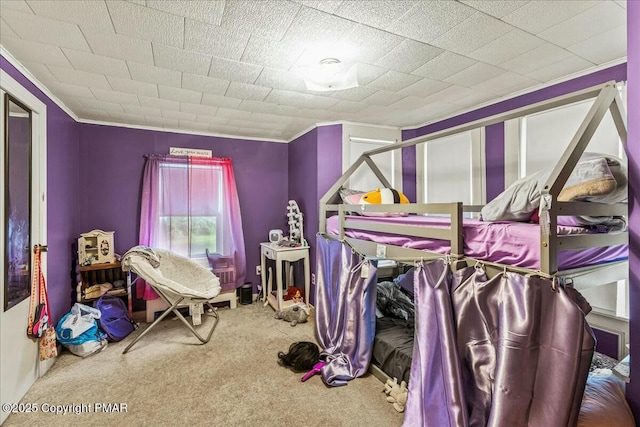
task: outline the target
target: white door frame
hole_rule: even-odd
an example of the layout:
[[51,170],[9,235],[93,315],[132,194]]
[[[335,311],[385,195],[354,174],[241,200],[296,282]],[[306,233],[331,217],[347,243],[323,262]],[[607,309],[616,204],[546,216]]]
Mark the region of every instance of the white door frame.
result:
[[[52,365],[55,360],[39,363],[37,343],[26,335],[28,321],[29,299],[25,299],[7,311],[3,311],[4,303],[4,291],[0,295],[0,376],[2,380],[0,386],[0,403],[18,403],[39,376],[43,375]],[[32,183],[31,206],[32,211],[31,228],[31,244],[47,245],[46,185],[47,169],[47,112],[46,105],[3,70],[0,70],[0,93],[2,101],[0,105],[0,137],[4,138],[5,133],[4,112],[4,97],[5,91],[32,111],[31,131],[32,135]],[[0,153],[0,183],[6,192],[4,160],[4,149]],[[0,225],[5,223],[4,191],[0,201]],[[0,247],[0,272],[4,271],[5,248],[3,243]],[[43,252],[42,269],[46,279],[47,255]],[[0,241],[6,242],[3,224],[0,228]],[[0,410],[0,424],[10,415]]]

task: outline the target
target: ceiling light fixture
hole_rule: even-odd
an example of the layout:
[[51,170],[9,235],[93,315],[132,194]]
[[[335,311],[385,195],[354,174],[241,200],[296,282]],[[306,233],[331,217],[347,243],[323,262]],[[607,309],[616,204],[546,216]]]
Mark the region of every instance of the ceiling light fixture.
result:
[[327,58],[320,60],[317,65],[300,67],[307,89],[313,91],[332,91],[349,89],[358,86],[357,73],[357,69],[356,64],[349,65],[342,62],[336,58]]

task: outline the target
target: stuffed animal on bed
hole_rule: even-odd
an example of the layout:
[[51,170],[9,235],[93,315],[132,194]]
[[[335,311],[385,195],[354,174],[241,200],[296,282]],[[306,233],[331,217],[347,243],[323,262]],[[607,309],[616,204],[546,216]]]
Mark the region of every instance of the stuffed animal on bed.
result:
[[360,204],[394,204],[401,203],[406,204],[410,203],[408,198],[402,193],[394,189],[386,188],[379,189],[363,194],[360,199]]

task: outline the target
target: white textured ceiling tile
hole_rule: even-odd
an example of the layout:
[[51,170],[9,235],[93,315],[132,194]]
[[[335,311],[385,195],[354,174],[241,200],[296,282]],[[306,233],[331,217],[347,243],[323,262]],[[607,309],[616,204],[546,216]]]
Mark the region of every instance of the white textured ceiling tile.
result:
[[296,106],[309,109],[329,109],[338,102],[338,100],[327,97],[300,93],[296,92],[277,90],[273,89],[264,101],[267,102],[278,104],[290,105],[296,107]]
[[168,120],[161,117],[151,116],[146,116],[147,125],[154,127],[163,128],[165,125],[165,120]]
[[578,0],[566,1],[544,0],[532,1],[508,14],[503,16],[502,20],[531,33],[537,34],[580,13],[597,4],[597,1],[584,1]]
[[5,12],[4,9],[10,9],[20,11],[26,13],[33,14],[33,12],[25,0],[3,0],[0,4],[0,9],[4,15]]
[[208,93],[224,95],[230,83],[228,80],[221,79],[187,73],[182,73],[182,88],[191,90],[200,91]]
[[229,119],[240,119],[244,117],[250,116],[251,112],[249,111],[241,110],[230,108],[221,107],[217,109],[216,117],[224,118]]
[[204,116],[198,115],[196,121],[197,122],[205,123],[210,124],[224,124],[228,123],[229,118],[217,117],[210,116],[208,115]]
[[475,60],[449,51],[444,51],[444,52],[414,71],[413,74],[429,78],[435,80],[442,80],[467,68],[477,63]]
[[91,91],[96,99],[104,101],[115,102],[115,103],[133,105],[138,105],[139,101],[137,95],[129,93],[120,92],[111,90],[107,90],[92,88]]
[[366,86],[368,85],[388,72],[388,69],[364,63],[359,63],[357,66],[357,71],[358,81],[360,86]]
[[121,112],[111,112],[110,114],[112,121],[126,124],[145,125],[147,124],[146,120],[144,116],[127,113]]
[[200,21],[207,22],[214,25],[220,25],[225,7],[225,0],[206,1],[200,0],[178,1],[154,0],[149,0],[145,3],[148,7],[160,10],[176,15]]
[[78,26],[74,24],[25,13],[10,9],[2,9],[2,17],[6,22],[20,38],[45,44],[62,47],[66,47],[78,50],[90,51],[89,47]]
[[131,3],[137,4],[141,6],[145,6],[146,8],[146,0],[125,0]]
[[90,100],[95,98],[82,98],[74,97],[62,94],[58,94],[57,97],[65,106],[73,111],[80,109],[84,109],[85,107],[81,104],[80,104],[79,100],[84,99],[88,99]]
[[129,70],[133,79],[145,82],[167,85],[175,87],[181,87],[181,73],[177,71],[134,62],[128,61]]
[[133,80],[107,76],[107,80],[108,80],[112,88],[117,91],[130,93],[138,95],[142,95],[150,97],[157,97],[158,93],[157,84],[150,83]]
[[454,102],[452,104],[458,105],[469,108],[471,107],[475,107],[500,97],[492,93],[478,91],[465,97],[458,99]]
[[627,8],[627,0],[615,0],[616,4],[620,6],[622,8],[626,10]]
[[88,108],[81,107],[73,110],[78,117],[82,119],[100,121],[111,121],[111,117],[107,112],[100,110]]
[[178,111],[168,110],[162,110],[162,117],[176,120],[180,120],[195,121],[197,116],[196,114]]
[[418,3],[405,14],[386,28],[391,32],[397,34],[423,42],[428,43],[463,21],[476,12],[476,10],[466,5],[456,2],[443,0],[441,1],[423,1]]
[[312,8],[324,11],[325,12],[333,14],[338,8],[345,0],[291,0],[296,3]]
[[82,98],[77,101],[85,108],[92,108],[102,110],[108,112],[124,112],[123,108],[119,103],[115,103],[106,101],[95,100],[95,99]]
[[161,110],[156,108],[149,107],[143,106],[126,104],[122,106],[126,113],[148,116],[152,116],[161,117]]
[[579,14],[541,32],[538,36],[550,42],[563,47],[567,47],[591,38],[614,28],[624,28],[626,23],[626,12],[613,2],[607,1],[598,4]]
[[41,63],[32,62],[28,61],[21,60],[22,65],[28,69],[38,80],[44,83],[51,82],[49,81],[57,82],[57,78],[53,75],[47,66]]
[[397,102],[404,98],[406,95],[399,93],[387,91],[380,90],[365,98],[363,101],[365,104],[369,104],[383,106],[387,106]]
[[166,118],[162,118],[162,127],[166,129],[178,129],[179,127],[179,120]]
[[356,113],[360,111],[368,105],[360,102],[356,102],[341,100],[332,107],[332,111],[340,113]]
[[70,84],[75,84],[89,87],[109,90],[111,88],[105,76],[72,69],[54,66],[48,66],[49,69],[59,82]]
[[453,85],[446,88],[426,98],[423,98],[423,103],[421,108],[424,108],[424,106],[434,103],[448,103],[452,104],[456,101],[463,98],[476,94],[478,90],[460,86]]
[[154,63],[151,42],[126,36],[96,30],[84,27],[82,31],[94,53],[112,58],[133,61],[153,65]]
[[122,1],[108,1],[107,4],[112,20],[116,30],[116,33],[151,41],[155,41],[163,44],[182,48],[183,44],[184,24],[184,18],[157,10]]
[[209,131],[210,124],[208,123],[194,121],[184,120],[180,120],[179,122],[180,128],[189,130],[193,130],[207,132]]
[[241,83],[236,83],[234,82],[230,84],[225,96],[234,98],[261,101],[263,101],[268,94],[272,89],[260,86]]
[[413,7],[417,2],[417,0],[411,0],[405,1],[399,0],[395,1],[367,0],[349,0],[343,2],[334,14],[351,20],[369,25],[378,28],[385,28],[398,19]]
[[521,74],[527,74],[538,69],[545,67],[559,61],[566,59],[571,56],[571,53],[566,50],[554,45],[546,43],[537,48],[517,57],[503,63],[499,66],[508,70]]
[[[8,24],[4,21],[5,20],[0,18],[0,38],[4,39],[6,37],[10,37],[19,38],[18,34],[13,31]],[[3,43],[4,45],[4,41],[3,39]]]
[[351,21],[310,8],[302,7],[289,27],[284,35],[283,40],[293,43],[299,43],[305,47],[313,47],[317,44],[330,44],[335,42],[334,48],[355,29],[358,25]]
[[193,114],[199,116],[207,116],[205,115],[215,116],[216,112],[217,112],[217,108],[211,106],[198,104],[184,103],[184,102],[180,104],[180,111]]
[[151,97],[143,96],[138,96],[141,106],[153,108],[161,110],[179,110],[180,106],[180,102],[172,100]]
[[251,118],[259,121],[268,122],[272,122],[280,124],[289,123],[291,120],[287,117],[281,115],[265,113],[257,112],[252,112]]
[[103,74],[111,76],[126,78],[131,78],[125,61],[81,51],[64,48],[63,51],[75,69],[99,74]]
[[480,11],[497,18],[500,18],[527,4],[531,0],[459,0],[462,2]]
[[222,58],[213,57],[211,67],[209,72],[209,76],[227,80],[253,84],[258,77],[262,69],[261,66],[234,61],[229,60]]
[[159,92],[159,97],[165,99],[197,104],[201,102],[203,96],[202,92],[183,89],[175,87],[167,86],[159,84],[158,86]]
[[[332,55],[343,56],[340,59],[347,61],[355,61],[374,62],[386,54],[404,40],[403,37],[365,25],[357,25],[341,42],[339,48],[340,52]],[[315,47],[308,48],[303,57],[310,57],[317,60],[318,54]],[[330,51],[325,53],[329,55]]]
[[65,56],[61,49],[53,46],[25,40],[13,37],[2,36],[2,45],[17,59],[21,61],[27,61],[38,62],[45,64],[71,68],[72,66]]
[[527,77],[508,71],[507,71],[493,78],[491,78],[473,86],[473,88],[483,92],[492,93],[503,95],[538,85],[540,82],[529,77]]
[[406,39],[374,64],[376,65],[402,72],[410,73],[420,67],[425,63],[439,55],[443,50],[436,47],[412,40]]
[[526,75],[541,82],[545,82],[569,75],[594,67],[594,64],[578,56],[572,56],[564,60],[552,64],[534,71]]
[[239,31],[276,40],[280,40],[298,12],[301,7],[299,4],[274,0],[255,1],[253,0],[239,0],[235,1],[227,1],[221,25],[224,28],[234,31]]
[[391,70],[386,73],[368,85],[369,86],[376,89],[391,91],[399,91],[421,80],[421,77],[398,72]]
[[249,41],[240,60],[246,63],[250,63],[275,69],[288,70],[296,61],[302,52],[303,49],[297,43],[293,43],[278,41],[252,36]]
[[158,67],[194,74],[207,75],[211,62],[211,56],[205,55],[171,47],[156,43],[152,43],[153,50],[155,61],[155,65]]
[[446,88],[446,87],[451,86],[452,83],[429,79],[427,78],[423,78],[417,82],[405,88],[398,92],[399,95],[405,96],[409,95],[421,97],[427,97]]
[[186,18],[185,27],[185,49],[213,56],[236,60],[240,59],[249,39],[249,33],[234,31],[224,28],[195,21]]
[[63,97],[84,98],[95,99],[93,94],[88,87],[70,84],[54,82],[48,82],[46,86],[52,93],[58,97]]
[[207,105],[216,107],[233,108],[237,108],[242,101],[241,99],[234,98],[228,97],[212,94],[204,94],[201,102],[203,105]]
[[376,92],[377,90],[373,88],[365,87],[356,87],[348,89],[339,91],[331,92],[331,97],[343,100],[356,102],[361,101],[367,98]]
[[545,41],[519,29],[515,29],[494,40],[474,51],[468,53],[469,56],[489,64],[497,65],[521,55],[542,45]]
[[431,42],[434,46],[453,51],[460,54],[466,54],[475,50],[509,32],[515,28],[495,18],[479,12],[476,13],[461,23],[454,27]]
[[592,62],[598,65],[611,61],[625,58],[627,54],[626,35],[626,28],[619,27],[598,35],[589,39],[568,47],[567,49]]
[[271,88],[286,90],[290,90],[302,92],[306,92],[306,87],[303,79],[299,74],[291,72],[285,72],[268,68],[264,68],[257,79],[255,80],[255,84],[261,86]]
[[101,1],[58,0],[54,1],[30,0],[29,5],[36,15],[63,21],[112,32],[114,31],[110,16],[105,3]]
[[425,103],[425,99],[418,96],[406,96],[400,100],[390,105],[389,108],[392,110],[405,110],[409,111],[418,109],[424,107]]
[[[239,110],[254,112],[263,113],[283,114],[279,109],[280,105],[259,101],[243,100],[237,108]],[[293,109],[293,107],[290,108]]]
[[452,83],[461,86],[470,87],[497,76],[503,73],[503,69],[490,65],[482,63],[477,63],[470,67],[445,79],[446,82]]

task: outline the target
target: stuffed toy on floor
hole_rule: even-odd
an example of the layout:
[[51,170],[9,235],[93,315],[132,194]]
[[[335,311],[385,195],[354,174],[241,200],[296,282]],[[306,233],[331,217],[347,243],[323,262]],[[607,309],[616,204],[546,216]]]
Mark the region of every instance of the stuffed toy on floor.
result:
[[393,404],[394,409],[398,412],[404,412],[405,407],[407,399],[408,393],[407,385],[405,381],[403,381],[399,385],[396,378],[394,378],[393,381],[389,378],[385,384],[385,392],[388,396],[387,401]]
[[291,326],[295,326],[297,324],[306,322],[309,316],[309,309],[307,305],[303,303],[296,303],[285,310],[276,310],[274,317],[277,319],[281,319],[290,322]]

